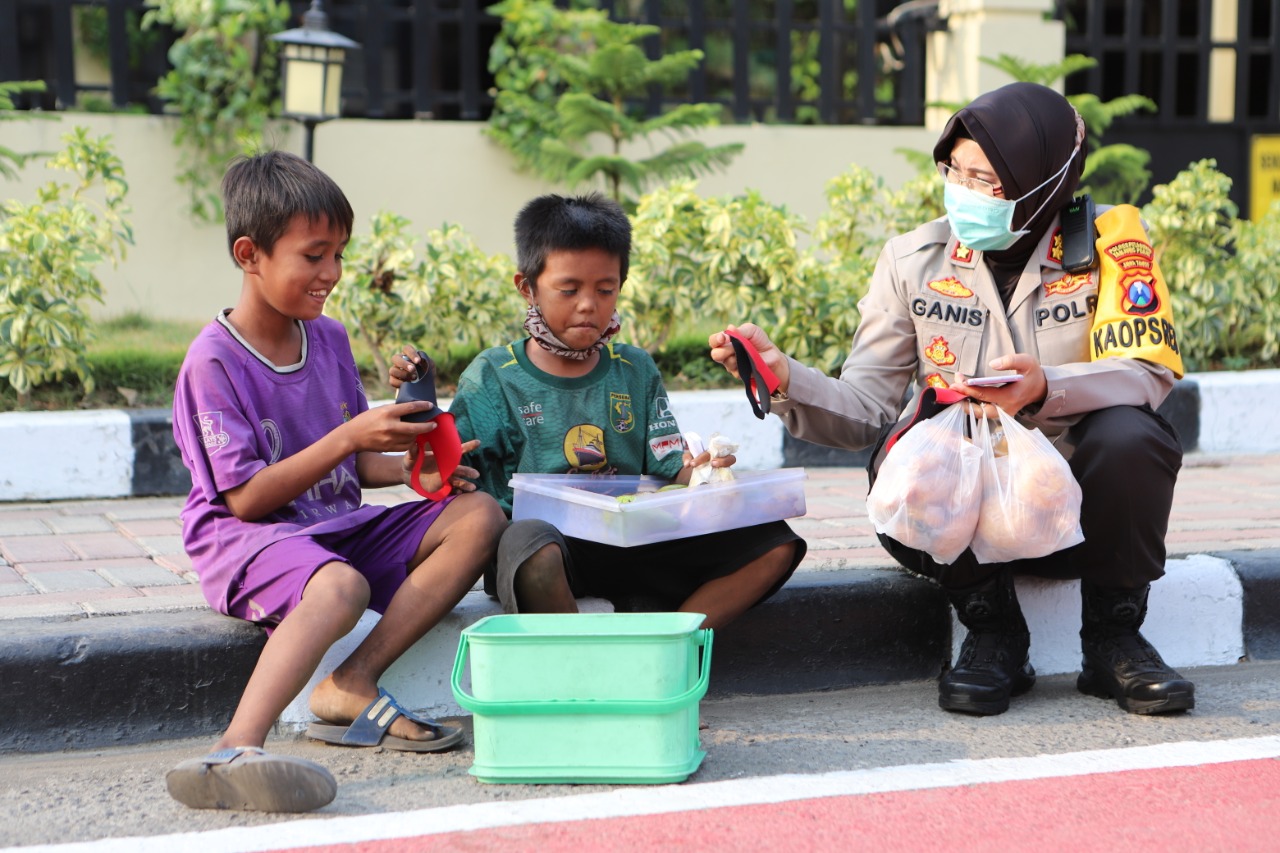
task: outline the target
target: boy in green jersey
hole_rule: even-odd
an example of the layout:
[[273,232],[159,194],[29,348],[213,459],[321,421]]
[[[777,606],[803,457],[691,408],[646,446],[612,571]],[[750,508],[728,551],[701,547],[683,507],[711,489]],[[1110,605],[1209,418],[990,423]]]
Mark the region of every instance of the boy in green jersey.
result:
[[[628,270],[631,224],[620,206],[596,193],[581,197],[542,196],[526,204],[515,221],[518,269],[513,281],[528,305],[525,327],[529,337],[483,351],[462,374],[451,409],[460,436],[481,441],[464,462],[480,472],[478,485],[511,514],[513,493],[508,484],[513,473],[649,474],[687,485],[694,465],[707,462],[707,454],[695,459],[687,452],[656,365],[643,349],[612,341],[620,326],[615,306]],[[706,614],[705,627],[720,628],[779,589],[805,555],[806,543],[781,521],[626,548],[565,536],[547,522],[528,518],[511,524],[501,539],[495,566],[485,575],[485,590],[499,598],[506,612],[577,612],[576,598],[588,596],[642,603],[657,608]],[[416,376],[417,351],[408,345],[393,361],[390,383],[395,387]],[[733,456],[711,461],[717,467],[733,465]]]

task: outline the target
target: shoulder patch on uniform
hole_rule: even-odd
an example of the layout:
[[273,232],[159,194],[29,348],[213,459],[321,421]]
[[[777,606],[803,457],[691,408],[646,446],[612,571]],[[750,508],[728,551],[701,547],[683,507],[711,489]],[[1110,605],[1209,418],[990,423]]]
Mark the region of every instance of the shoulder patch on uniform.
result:
[[1060,226],[1054,230],[1049,240],[1046,256],[1046,260],[1058,265],[1061,265],[1064,253],[1062,230]]

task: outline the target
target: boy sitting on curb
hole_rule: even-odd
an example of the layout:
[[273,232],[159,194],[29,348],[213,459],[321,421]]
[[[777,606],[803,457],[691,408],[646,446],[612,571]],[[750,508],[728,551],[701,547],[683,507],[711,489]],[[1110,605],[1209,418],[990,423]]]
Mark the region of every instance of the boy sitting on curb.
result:
[[[597,194],[582,197],[541,196],[528,203],[517,216],[515,227],[519,271],[513,281],[528,304],[526,338],[482,352],[462,374],[451,409],[459,434],[476,439],[480,446],[465,458],[479,473],[479,483],[510,515],[514,493],[508,484],[513,473],[651,474],[687,485],[694,465],[707,462],[707,453],[693,460],[687,452],[656,366],[645,350],[611,341],[620,328],[615,306],[628,271],[631,225],[621,207]],[[533,519],[514,522],[502,536],[495,565],[486,573],[485,590],[499,598],[506,612],[577,612],[576,598],[590,596],[651,602],[665,609],[706,614],[705,627],[720,628],[782,587],[806,552],[805,542],[782,521],[627,548],[564,536],[549,523]],[[393,388],[415,377],[419,355],[408,345],[393,360],[390,379]],[[732,465],[732,456],[711,461],[716,468]]]
[[[207,757],[182,762],[165,776],[170,795],[189,807],[301,812],[321,807],[336,796],[336,782],[326,769],[312,762],[262,751],[272,723],[308,682],[329,646],[351,630],[368,607],[384,615],[366,638],[313,692],[309,705],[320,721],[307,733],[328,742],[416,751],[439,751],[457,745],[462,732],[405,713],[377,684],[385,670],[459,602],[491,560],[505,520],[493,500],[456,477],[453,485],[467,494],[389,507],[362,505],[361,488],[402,484],[414,460],[415,438],[435,425],[402,422],[402,416],[431,407],[423,402],[369,408],[343,325],[321,314],[326,298],[337,283],[354,216],[346,197],[330,178],[299,156],[273,151],[236,162],[222,180],[229,249],[243,276],[237,306],[218,315],[192,343],[178,377],[174,405],[174,435],[194,484],[182,513],[183,537],[207,601],[216,611],[263,625],[270,635],[226,731]],[[426,470],[438,484],[434,463],[428,458]]]

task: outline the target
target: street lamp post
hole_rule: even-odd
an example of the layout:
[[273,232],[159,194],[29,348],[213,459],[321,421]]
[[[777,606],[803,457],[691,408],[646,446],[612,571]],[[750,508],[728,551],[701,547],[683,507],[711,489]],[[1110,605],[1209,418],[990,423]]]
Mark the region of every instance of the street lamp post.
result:
[[313,158],[314,130],[317,124],[338,117],[341,109],[341,83],[345,53],[360,47],[358,43],[328,29],[328,17],[321,7],[320,0],[312,0],[312,5],[303,17],[303,26],[273,35],[271,39],[284,44],[283,71],[283,115],[301,122],[305,129],[305,157],[310,162]]

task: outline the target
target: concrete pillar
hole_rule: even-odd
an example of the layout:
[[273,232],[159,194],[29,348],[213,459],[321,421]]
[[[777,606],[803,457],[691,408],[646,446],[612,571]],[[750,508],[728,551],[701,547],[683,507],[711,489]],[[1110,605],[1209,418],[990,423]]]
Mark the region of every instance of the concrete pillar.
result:
[[[981,58],[996,59],[1004,53],[1034,64],[1056,64],[1064,58],[1065,28],[1062,22],[1050,18],[1053,0],[941,0],[938,12],[947,22],[947,31],[930,33],[927,51],[926,103],[964,104],[983,93],[1013,81],[1006,73],[981,62]],[[952,111],[941,106],[926,109],[925,127],[940,131]]]

